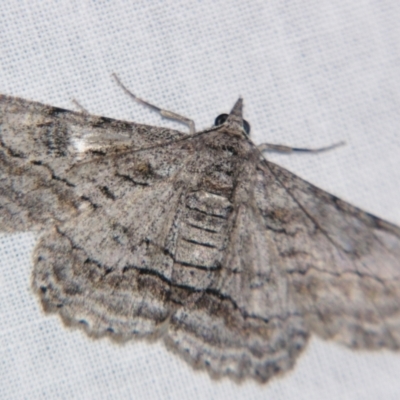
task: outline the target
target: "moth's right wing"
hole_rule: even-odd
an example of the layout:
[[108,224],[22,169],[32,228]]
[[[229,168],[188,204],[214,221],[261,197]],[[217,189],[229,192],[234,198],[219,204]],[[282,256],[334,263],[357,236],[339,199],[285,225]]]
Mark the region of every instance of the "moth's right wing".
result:
[[[79,213],[79,209],[86,204],[96,205],[96,199],[92,200],[86,196],[83,186],[94,184],[97,174],[109,167],[109,159],[115,157],[125,157],[130,153],[153,147],[162,146],[185,137],[185,134],[174,130],[148,126],[70,111],[0,94],[0,230],[10,232],[39,229],[45,225],[67,220]],[[138,165],[136,170],[139,181],[149,176],[148,165]],[[86,171],[95,174],[91,177],[86,175],[84,179],[78,174],[70,173],[79,164],[81,172],[83,163],[87,165]],[[103,184],[97,188],[107,195],[109,187]],[[121,172],[120,181],[128,176]]]
[[303,180],[279,166],[267,161],[262,161],[259,165],[257,183],[254,190],[256,202],[264,220],[265,229],[272,237],[279,255],[282,267],[292,291],[292,295],[310,330],[325,338],[335,340],[351,347],[374,349],[384,347],[394,349],[400,349],[400,228],[367,213],[331,195]]

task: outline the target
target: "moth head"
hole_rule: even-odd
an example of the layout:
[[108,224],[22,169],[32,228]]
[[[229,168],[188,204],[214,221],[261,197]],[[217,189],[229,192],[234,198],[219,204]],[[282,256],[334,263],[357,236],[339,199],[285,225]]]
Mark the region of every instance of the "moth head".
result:
[[215,120],[214,125],[217,126],[222,125],[226,123],[237,129],[238,126],[244,131],[247,136],[250,134],[250,125],[247,121],[243,119],[242,113],[243,103],[242,98],[239,98],[232,109],[230,114],[222,114],[218,116]]

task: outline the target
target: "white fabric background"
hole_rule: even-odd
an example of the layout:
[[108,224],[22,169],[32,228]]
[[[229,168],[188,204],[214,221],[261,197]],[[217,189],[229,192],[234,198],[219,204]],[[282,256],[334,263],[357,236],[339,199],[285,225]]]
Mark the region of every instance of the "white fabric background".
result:
[[[269,156],[275,161],[315,184],[362,208],[400,225],[400,3],[392,0],[245,1],[64,1],[2,0],[0,11],[0,92],[72,109],[71,99],[75,98],[91,113],[156,125],[176,126],[130,100],[109,77],[115,71],[135,93],[156,104],[193,118],[198,129],[210,126],[217,114],[228,111],[240,93],[245,99],[245,114],[252,127],[252,137],[257,144],[265,141],[302,146],[322,146],[345,139],[347,146],[319,155]],[[229,380],[211,381],[205,372],[196,372],[158,343],[133,342],[121,347],[107,340],[93,341],[77,330],[65,329],[57,316],[45,316],[30,288],[31,254],[36,240],[32,234],[0,235],[0,399],[76,398],[81,399],[308,399],[400,399],[400,354],[385,352],[354,352],[335,344],[313,339],[292,372],[263,386],[250,381],[238,386]]]

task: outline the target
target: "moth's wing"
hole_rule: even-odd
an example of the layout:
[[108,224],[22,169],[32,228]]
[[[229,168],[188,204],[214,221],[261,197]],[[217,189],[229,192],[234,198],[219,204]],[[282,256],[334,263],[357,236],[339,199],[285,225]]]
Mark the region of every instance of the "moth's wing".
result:
[[335,340],[351,347],[372,349],[384,347],[394,349],[400,348],[400,229],[395,226],[354,207],[306,182],[284,169],[270,162],[262,161],[259,166],[255,191],[255,198],[257,205],[263,216],[265,229],[271,234],[282,262],[282,266],[291,289],[294,300],[300,309],[310,329],[322,337]]
[[[163,323],[168,321],[171,311],[167,300],[170,290],[169,282],[163,276],[168,276],[173,268],[173,259],[166,254],[163,241],[167,238],[169,232],[165,228],[171,225],[170,216],[174,214],[174,208],[179,200],[179,193],[174,192],[172,186],[160,184],[150,190],[145,188],[139,193],[124,197],[122,201],[115,200],[115,206],[120,208],[127,219],[113,218],[113,210],[96,209],[62,224],[48,231],[41,238],[34,252],[34,266],[32,286],[41,299],[45,311],[59,313],[67,325],[75,326],[80,324],[91,336],[99,337],[109,334],[115,339],[124,341],[136,337],[155,337],[163,334]],[[133,201],[124,206],[123,202],[128,199]],[[147,216],[139,215],[149,211]]]
[[[118,156],[145,148],[162,145],[187,136],[183,133],[168,129],[147,126],[69,111],[17,98],[0,95],[0,230],[10,232],[23,231],[42,228],[43,226],[67,220],[79,214],[80,209],[92,201],[83,195],[82,184],[87,186],[88,180],[80,183],[79,178],[69,182],[66,176],[74,165],[85,163],[89,165],[92,161],[98,164],[100,171],[108,156]],[[97,170],[93,169],[92,183],[95,179]],[[103,192],[107,192],[107,187],[103,185]],[[144,172],[147,167],[141,166]]]
[[79,209],[79,214],[50,228],[42,235],[34,253],[33,287],[40,297],[46,311],[59,313],[69,325],[81,325],[91,336],[102,336],[109,333],[115,339],[126,340],[136,337],[155,337],[163,335],[174,307],[169,300],[171,279],[174,267],[173,249],[177,212],[183,199],[187,181],[191,179],[185,168],[194,152],[189,139],[110,157],[99,157],[91,162],[74,164],[62,177],[72,183],[79,195],[86,199],[86,206]]

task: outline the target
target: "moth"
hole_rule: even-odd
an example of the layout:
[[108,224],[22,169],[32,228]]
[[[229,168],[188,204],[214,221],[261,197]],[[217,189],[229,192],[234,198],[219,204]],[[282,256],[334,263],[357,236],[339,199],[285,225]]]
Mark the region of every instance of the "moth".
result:
[[0,231],[9,232],[36,231],[40,238],[34,251],[32,285],[46,312],[57,313],[67,325],[81,327],[92,337],[108,336],[118,342],[136,338],[159,339],[194,367],[204,369],[214,378],[228,376],[238,381],[249,378],[262,382],[291,369],[312,334],[341,343],[351,348],[399,350],[400,341],[400,228],[354,207],[314,186],[264,158],[263,152],[269,145],[256,146],[249,138],[249,126],[242,117],[242,99],[238,100],[229,114],[218,117],[215,126],[196,133],[192,121],[150,105],[164,116],[184,120],[191,128],[190,135],[171,129],[149,126],[66,110],[18,98],[0,95]]

